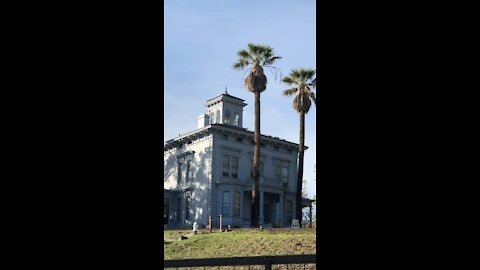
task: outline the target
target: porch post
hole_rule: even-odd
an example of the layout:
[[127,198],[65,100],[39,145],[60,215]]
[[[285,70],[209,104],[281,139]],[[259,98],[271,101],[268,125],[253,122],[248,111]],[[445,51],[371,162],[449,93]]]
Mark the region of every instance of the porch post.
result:
[[284,225],[284,197],[283,193],[281,194],[280,195],[280,214],[279,218],[280,222],[280,226],[283,227]]
[[240,213],[241,225],[243,226],[244,210],[243,211],[244,207],[244,192],[243,189],[240,193]]
[[259,209],[260,207],[259,216],[259,225],[263,225],[264,223],[264,211],[263,213],[264,209],[264,191],[260,191],[259,194],[260,192],[260,204]]
[[[292,219],[291,223],[293,220],[294,219],[296,219],[296,199],[292,200]],[[299,223],[301,222],[300,220]]]
[[310,228],[312,228],[312,207],[310,204],[309,208],[309,212],[310,224]]

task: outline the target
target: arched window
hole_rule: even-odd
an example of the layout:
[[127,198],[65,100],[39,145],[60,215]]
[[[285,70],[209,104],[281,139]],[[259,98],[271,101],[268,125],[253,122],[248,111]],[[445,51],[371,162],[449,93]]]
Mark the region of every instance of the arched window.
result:
[[216,115],[216,123],[219,124],[220,122],[220,110],[217,110]]
[[214,112],[211,112],[210,117],[210,123],[213,124],[214,124],[215,117]]
[[226,124],[230,124],[230,111],[228,110],[226,110],[224,116],[224,123]]
[[236,111],[234,114],[233,124],[237,126],[238,126],[240,125],[239,120],[239,115]]

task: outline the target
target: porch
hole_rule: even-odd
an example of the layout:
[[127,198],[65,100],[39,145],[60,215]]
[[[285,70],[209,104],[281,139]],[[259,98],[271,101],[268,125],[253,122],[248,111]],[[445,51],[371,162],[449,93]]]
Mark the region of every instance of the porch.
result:
[[[266,228],[290,226],[293,215],[294,208],[293,207],[293,201],[290,197],[286,199],[284,194],[259,190],[259,225],[260,225]],[[252,201],[251,191],[243,191],[243,209],[242,214],[243,220],[243,227],[250,227],[251,223],[251,199]]]

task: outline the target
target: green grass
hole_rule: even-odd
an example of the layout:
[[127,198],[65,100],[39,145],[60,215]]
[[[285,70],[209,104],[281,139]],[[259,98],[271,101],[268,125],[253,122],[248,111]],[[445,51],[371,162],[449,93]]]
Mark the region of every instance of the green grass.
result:
[[192,230],[164,230],[164,260],[178,259],[201,258],[239,257],[254,256],[266,256],[308,254],[316,254],[316,233],[314,229],[265,229],[261,231],[257,229],[235,229],[230,232],[219,232],[218,229],[209,234],[208,230],[200,230],[198,235],[192,235],[186,240],[175,240],[181,235],[191,234]]

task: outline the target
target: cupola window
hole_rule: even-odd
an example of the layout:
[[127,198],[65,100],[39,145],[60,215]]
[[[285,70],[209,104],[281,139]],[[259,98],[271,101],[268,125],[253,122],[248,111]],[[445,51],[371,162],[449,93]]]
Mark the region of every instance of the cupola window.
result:
[[214,112],[211,112],[210,117],[210,123],[213,124],[214,124],[215,119],[215,115]]
[[236,111],[234,114],[233,123],[233,124],[237,126],[241,125],[239,123],[239,115]]
[[225,111],[224,119],[224,123],[226,124],[230,124],[230,111],[228,110]]

